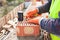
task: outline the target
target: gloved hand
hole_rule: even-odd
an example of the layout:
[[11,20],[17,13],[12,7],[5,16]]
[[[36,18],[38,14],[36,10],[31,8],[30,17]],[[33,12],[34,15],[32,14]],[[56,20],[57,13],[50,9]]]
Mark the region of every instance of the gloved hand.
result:
[[38,19],[31,19],[27,21],[28,23],[39,24]]
[[34,14],[35,14],[39,11],[36,9],[29,11],[26,16],[28,18],[33,18]]
[[41,17],[39,16],[37,17],[36,17],[32,19],[27,20],[28,23],[39,24],[39,21]]
[[39,16],[37,16],[37,17],[26,21],[29,23],[40,24],[41,20],[44,19],[45,19],[45,17]]

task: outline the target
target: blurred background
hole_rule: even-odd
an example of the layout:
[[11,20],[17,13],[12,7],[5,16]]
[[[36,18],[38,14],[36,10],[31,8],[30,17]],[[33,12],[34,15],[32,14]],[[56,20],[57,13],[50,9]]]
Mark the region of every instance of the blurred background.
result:
[[[31,0],[0,0],[0,19],[2,17],[13,9],[17,6],[20,5],[20,4],[25,2],[25,6],[26,4],[25,8],[26,7],[29,5]],[[41,0],[36,0],[39,1]],[[45,1],[47,0],[43,0]],[[29,3],[27,3],[28,1]]]
[[6,14],[17,6],[23,2],[28,1],[30,0],[0,0],[0,18]]

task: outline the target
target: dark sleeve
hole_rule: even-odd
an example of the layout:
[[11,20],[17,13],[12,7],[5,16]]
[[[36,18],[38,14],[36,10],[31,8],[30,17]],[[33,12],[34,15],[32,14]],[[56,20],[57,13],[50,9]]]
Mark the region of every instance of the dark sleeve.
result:
[[50,7],[51,3],[51,0],[49,0],[47,1],[49,2],[44,5],[40,7],[38,7],[39,12],[38,13],[38,14],[42,13],[49,12]]
[[60,35],[60,18],[56,19],[42,19],[40,23],[42,29],[46,30],[47,32],[52,33],[58,35]]

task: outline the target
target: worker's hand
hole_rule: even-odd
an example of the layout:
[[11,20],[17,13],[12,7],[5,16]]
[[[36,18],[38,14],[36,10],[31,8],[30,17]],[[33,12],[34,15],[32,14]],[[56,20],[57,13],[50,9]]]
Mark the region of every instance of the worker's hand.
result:
[[31,19],[27,21],[28,23],[39,24],[38,19]]
[[39,11],[37,9],[33,9],[35,10],[28,11],[26,17],[29,18],[33,18],[34,14],[35,14]]
[[27,20],[28,23],[39,24],[39,20],[41,17],[39,15],[38,17],[31,19]]

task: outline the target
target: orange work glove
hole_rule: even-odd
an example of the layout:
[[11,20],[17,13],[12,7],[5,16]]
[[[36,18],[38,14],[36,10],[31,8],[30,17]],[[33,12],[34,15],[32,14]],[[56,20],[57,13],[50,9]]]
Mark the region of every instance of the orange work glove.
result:
[[27,20],[28,24],[29,23],[39,24],[39,22],[40,18],[41,20],[41,16],[38,16],[32,19]]
[[34,14],[35,14],[39,11],[36,9],[33,10],[28,12],[26,17],[29,18],[33,18]]
[[38,19],[31,19],[27,21],[28,23],[39,24]]

